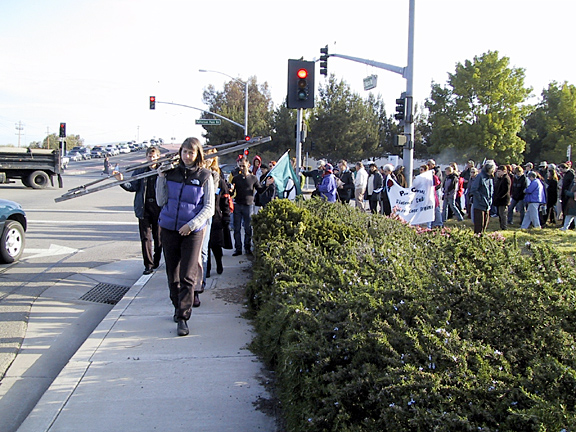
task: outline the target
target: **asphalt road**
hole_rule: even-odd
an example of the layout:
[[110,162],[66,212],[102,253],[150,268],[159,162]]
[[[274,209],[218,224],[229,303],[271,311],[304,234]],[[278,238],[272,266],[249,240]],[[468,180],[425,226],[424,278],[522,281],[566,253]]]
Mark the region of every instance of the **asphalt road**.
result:
[[[140,277],[143,269],[137,223],[133,210],[133,194],[126,192],[118,186],[88,195],[56,203],[55,199],[70,189],[102,178],[103,159],[71,162],[63,178],[64,187],[35,190],[25,187],[19,182],[0,186],[0,197],[19,202],[27,213],[28,225],[24,254],[19,262],[8,265],[0,264],[0,431],[7,432],[16,430],[40,397],[77,349],[106,315],[113,305],[81,300],[80,297],[100,283],[130,286]],[[144,161],[144,151],[113,157],[111,161],[123,167]]]

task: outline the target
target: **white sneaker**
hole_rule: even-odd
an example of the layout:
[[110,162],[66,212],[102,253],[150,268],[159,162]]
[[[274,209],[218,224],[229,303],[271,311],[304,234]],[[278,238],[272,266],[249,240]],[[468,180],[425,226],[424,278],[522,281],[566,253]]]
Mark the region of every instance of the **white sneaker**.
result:
[[559,230],[563,231],[567,231],[567,228],[563,227],[562,226]]

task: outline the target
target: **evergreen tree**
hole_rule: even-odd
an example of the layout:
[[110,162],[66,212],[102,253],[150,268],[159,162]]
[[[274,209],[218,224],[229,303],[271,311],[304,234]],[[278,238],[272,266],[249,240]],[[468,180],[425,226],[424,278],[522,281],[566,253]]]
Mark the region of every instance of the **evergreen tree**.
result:
[[431,129],[430,140],[430,150],[434,153],[439,154],[447,150],[453,150],[463,160],[470,158],[477,160],[484,158],[492,158],[501,163],[518,162],[525,148],[525,143],[518,135],[521,130],[523,119],[530,109],[524,103],[530,95],[532,89],[524,87],[524,70],[520,68],[511,68],[509,58],[499,56],[498,51],[484,53],[481,57],[474,57],[473,61],[466,60],[464,64],[458,63],[454,74],[449,74],[448,85],[443,87],[436,83],[432,85],[431,97],[425,102],[430,113],[429,120]]

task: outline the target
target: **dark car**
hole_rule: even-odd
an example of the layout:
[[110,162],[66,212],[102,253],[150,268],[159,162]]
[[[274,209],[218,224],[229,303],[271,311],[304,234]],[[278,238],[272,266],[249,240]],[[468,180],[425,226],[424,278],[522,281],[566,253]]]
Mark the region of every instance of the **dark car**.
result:
[[24,249],[25,243],[25,232],[27,228],[27,221],[25,213],[19,203],[7,200],[0,199],[0,262],[7,263],[11,263],[19,259]]

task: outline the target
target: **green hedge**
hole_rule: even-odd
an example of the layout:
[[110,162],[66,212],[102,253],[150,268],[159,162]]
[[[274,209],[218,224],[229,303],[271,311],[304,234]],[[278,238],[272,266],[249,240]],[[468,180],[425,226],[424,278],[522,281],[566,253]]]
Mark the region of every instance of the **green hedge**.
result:
[[576,271],[550,248],[534,249],[531,255],[522,255],[515,245],[495,235],[476,236],[469,230],[419,231],[396,220],[358,212],[353,208],[312,199],[296,203],[276,199],[253,217],[255,249],[254,274],[247,288],[249,306],[258,332],[252,347],[277,373],[277,388],[289,431],[547,431],[576,430],[575,294]]

